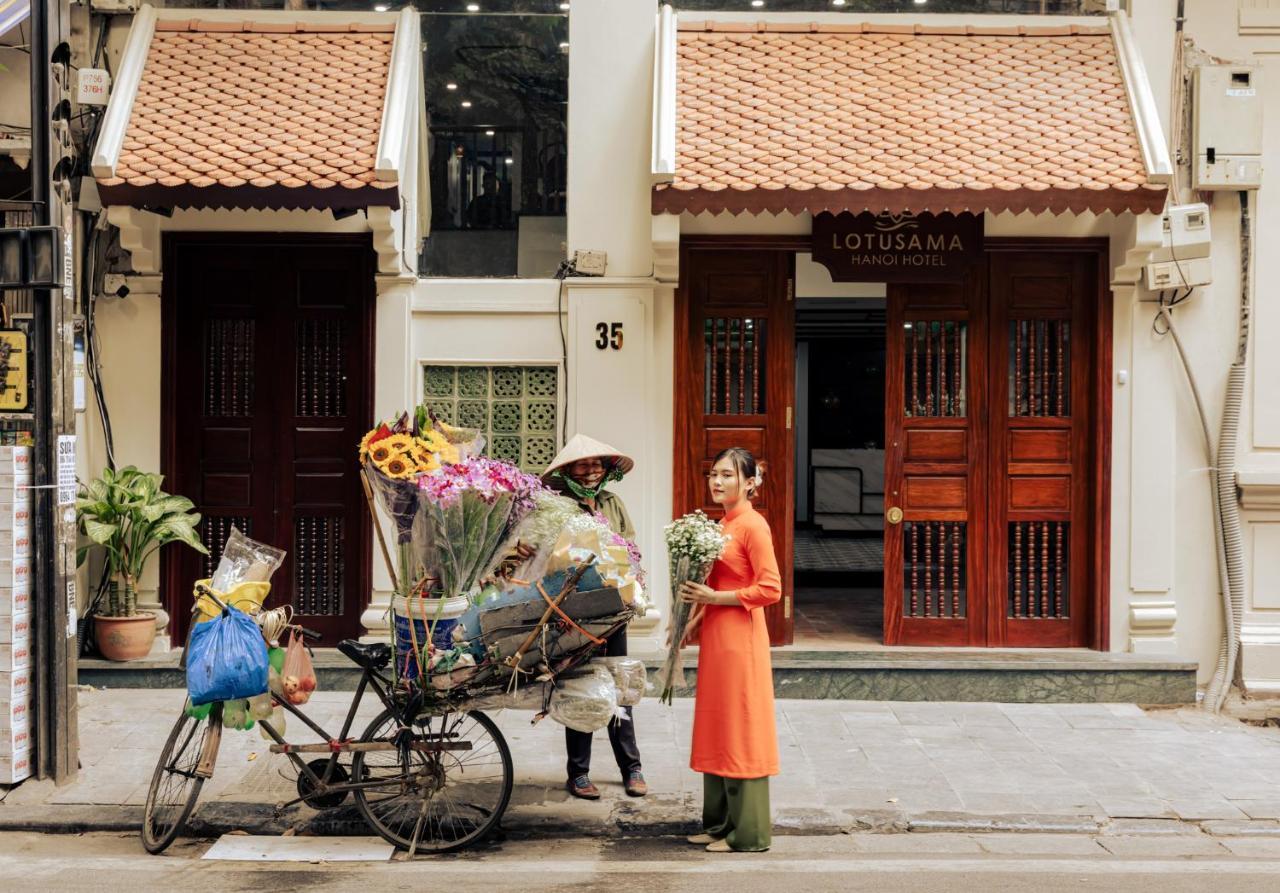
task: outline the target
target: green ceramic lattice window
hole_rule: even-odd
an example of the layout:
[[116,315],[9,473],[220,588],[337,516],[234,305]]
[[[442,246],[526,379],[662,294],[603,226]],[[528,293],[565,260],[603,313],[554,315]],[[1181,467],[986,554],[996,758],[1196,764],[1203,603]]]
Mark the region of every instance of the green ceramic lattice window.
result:
[[488,456],[518,465],[526,471],[539,475],[549,465],[557,450],[558,396],[558,371],[556,366],[486,366],[426,365],[424,371],[424,399],[429,409],[440,418],[452,424],[481,429],[486,435]]

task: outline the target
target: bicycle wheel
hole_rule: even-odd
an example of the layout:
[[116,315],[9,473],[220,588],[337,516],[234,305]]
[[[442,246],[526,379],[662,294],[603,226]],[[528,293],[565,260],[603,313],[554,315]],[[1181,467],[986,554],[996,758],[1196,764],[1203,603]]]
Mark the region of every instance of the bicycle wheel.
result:
[[213,724],[221,722],[221,713],[216,707],[203,719],[196,719],[183,712],[173,727],[154,771],[146,800],[141,835],[144,847],[149,853],[158,854],[168,847],[182,830],[194,807],[205,779],[195,774]]
[[[355,752],[351,772],[353,782],[379,784],[354,790],[356,803],[370,826],[394,846],[417,853],[437,854],[458,851],[483,840],[497,827],[508,804],[514,782],[510,751],[497,726],[481,712],[418,718],[413,727],[413,741],[428,744],[443,742],[470,744],[468,750],[399,750]],[[400,725],[392,711],[385,711],[369,725],[361,741],[387,741],[394,737]]]

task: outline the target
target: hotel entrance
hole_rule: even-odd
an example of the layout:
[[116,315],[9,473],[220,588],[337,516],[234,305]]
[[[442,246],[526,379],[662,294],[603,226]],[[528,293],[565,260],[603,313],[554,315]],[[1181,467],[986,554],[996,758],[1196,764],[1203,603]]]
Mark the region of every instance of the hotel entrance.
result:
[[[808,288],[811,240],[701,237],[683,245],[682,284],[677,294],[676,511],[709,510],[702,479],[714,455],[726,446],[745,445],[763,461],[767,476],[758,506],[770,521],[784,579],[784,598],[768,616],[773,644],[841,650],[890,645],[1021,647],[1101,647],[1106,533],[1105,469],[1109,435],[1110,306],[1103,279],[1106,244],[1097,240],[987,239],[955,281],[879,281],[816,292]],[[901,269],[866,269],[867,278],[909,280]]]

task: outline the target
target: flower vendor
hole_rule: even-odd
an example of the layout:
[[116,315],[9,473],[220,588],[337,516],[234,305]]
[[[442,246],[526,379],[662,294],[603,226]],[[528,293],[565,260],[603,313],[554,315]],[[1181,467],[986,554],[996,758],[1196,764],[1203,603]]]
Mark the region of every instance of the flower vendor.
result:
[[[584,513],[600,515],[614,532],[629,540],[634,540],[635,532],[622,499],[605,488],[609,483],[620,480],[635,467],[633,460],[606,444],[580,434],[572,438],[555,458],[543,476],[544,482],[551,488],[576,501]],[[609,739],[629,796],[644,796],[648,791],[642,772],[631,708],[626,706],[627,720],[613,719],[608,726]],[[575,797],[592,800],[600,798],[600,793],[589,777],[592,735],[566,728],[568,791]],[[624,627],[607,640],[605,654],[610,657],[627,655],[626,629]]]
[[683,582],[680,596],[694,608],[684,638],[701,626],[690,768],[704,775],[703,833],[688,839],[712,852],[764,851],[772,844],[768,778],[779,772],[779,763],[769,642],[763,608],[781,599],[781,583],[769,525],[750,503],[762,481],[754,457],[746,449],[732,448],[718,455],[708,478],[712,500],[724,509],[723,533],[729,538],[723,554],[715,563],[706,584]]

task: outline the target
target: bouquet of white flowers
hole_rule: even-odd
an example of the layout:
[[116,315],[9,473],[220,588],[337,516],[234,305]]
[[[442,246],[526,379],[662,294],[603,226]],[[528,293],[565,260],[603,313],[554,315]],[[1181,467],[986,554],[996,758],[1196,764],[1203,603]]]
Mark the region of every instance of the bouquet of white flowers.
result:
[[715,561],[723,554],[727,540],[719,522],[713,521],[699,510],[678,519],[664,528],[669,558],[671,598],[671,649],[659,675],[663,686],[660,701],[671,704],[678,677],[683,679],[683,664],[681,658],[681,646],[690,616],[689,605],[681,600],[679,593],[681,585],[687,581],[705,583]]

